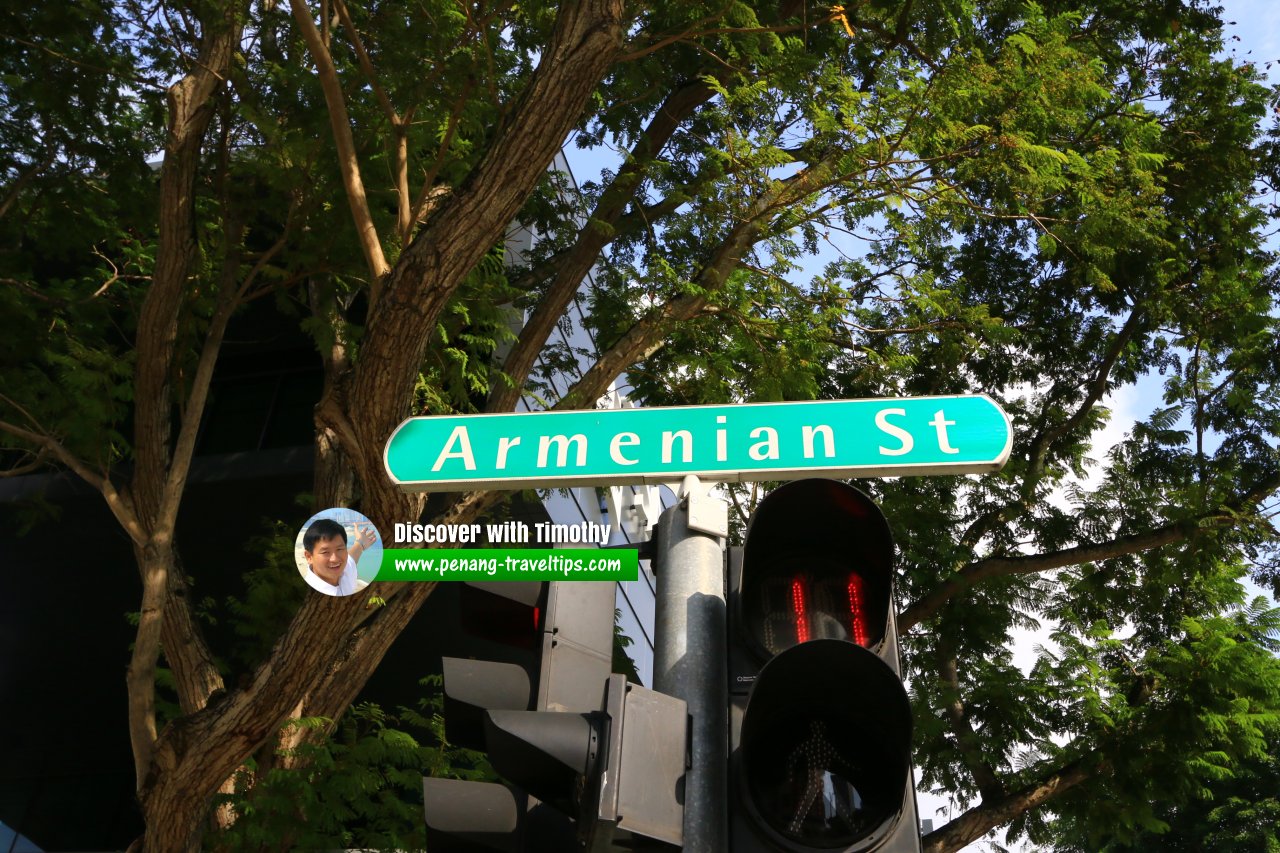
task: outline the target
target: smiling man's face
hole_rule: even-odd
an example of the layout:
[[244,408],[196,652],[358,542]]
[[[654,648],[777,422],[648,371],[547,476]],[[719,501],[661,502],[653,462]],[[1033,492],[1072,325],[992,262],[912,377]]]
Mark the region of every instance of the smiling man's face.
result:
[[304,551],[305,557],[313,573],[329,584],[337,585],[347,562],[348,554],[346,542],[339,536],[317,539],[312,551]]

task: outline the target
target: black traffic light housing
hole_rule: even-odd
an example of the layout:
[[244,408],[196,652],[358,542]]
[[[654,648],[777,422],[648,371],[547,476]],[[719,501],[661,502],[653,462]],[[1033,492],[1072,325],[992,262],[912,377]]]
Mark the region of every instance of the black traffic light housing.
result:
[[551,710],[579,712],[598,709],[604,683],[611,670],[616,583],[615,582],[466,582],[460,591],[459,622],[474,658],[443,658],[446,736],[453,744],[484,750],[484,712],[490,710],[531,711]]
[[851,853],[918,853],[920,848],[911,764],[911,709],[900,676],[892,593],[893,540],[886,520],[874,502],[856,488],[831,480],[811,479],[784,484],[760,502],[749,524],[744,546],[730,550],[730,849],[736,851],[847,851]]

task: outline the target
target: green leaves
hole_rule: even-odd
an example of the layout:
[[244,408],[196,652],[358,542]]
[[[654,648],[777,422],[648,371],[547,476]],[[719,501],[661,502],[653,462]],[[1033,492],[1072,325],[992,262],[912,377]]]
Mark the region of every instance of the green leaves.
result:
[[281,734],[294,738],[303,733],[302,745],[271,761],[285,760],[286,766],[263,767],[260,761],[249,762],[237,776],[235,792],[218,798],[218,808],[229,810],[236,818],[232,827],[209,838],[212,849],[229,851],[268,849],[342,847],[414,849],[423,847],[421,778],[425,776],[489,780],[495,778],[481,754],[455,747],[444,741],[439,676],[423,681],[433,689],[416,710],[401,708],[393,715],[375,703],[354,704],[331,734],[322,734],[331,721],[309,717],[290,722]]
[[[1145,679],[1143,692],[1128,694],[1132,709],[1127,726],[1116,732],[1117,741],[1110,751],[1115,757],[1101,797],[1069,797],[1060,808],[1062,816],[1055,828],[1069,849],[1142,850],[1139,839],[1169,832],[1174,837],[1156,842],[1166,849],[1195,849],[1214,833],[1203,817],[1216,811],[1220,819],[1250,806],[1223,796],[1272,763],[1280,721],[1276,703],[1280,693],[1280,661],[1246,638],[1261,625],[1274,625],[1279,614],[1273,608],[1262,612],[1255,607],[1226,617],[1183,620],[1181,634],[1151,652],[1141,666]],[[1248,799],[1266,811],[1266,793],[1257,790]],[[1143,750],[1139,744],[1158,737],[1161,750]]]

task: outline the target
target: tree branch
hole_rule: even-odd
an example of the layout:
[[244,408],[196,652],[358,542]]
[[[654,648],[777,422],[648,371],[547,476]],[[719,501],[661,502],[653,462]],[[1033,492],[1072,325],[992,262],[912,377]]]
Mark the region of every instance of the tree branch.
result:
[[500,412],[512,409],[522,393],[524,384],[539,353],[604,247],[610,242],[613,227],[634,195],[649,165],[684,120],[714,95],[714,90],[701,80],[683,86],[672,93],[659,108],[634,146],[626,162],[600,200],[580,233],[578,241],[558,263],[553,281],[525,324],[503,366],[509,382],[496,382],[486,407],[487,412]]
[[[475,85],[474,81],[468,81],[451,109],[444,133],[438,146],[435,158],[424,175],[421,189],[411,208],[409,217],[410,227],[422,221],[431,211],[433,198],[437,201],[447,193],[447,187],[435,187],[434,182],[444,162],[471,92]],[[406,231],[405,237],[406,243],[409,235]]]
[[1117,333],[1098,364],[1093,377],[1085,388],[1085,397],[1066,421],[1052,429],[1045,428],[1032,439],[1027,455],[1029,465],[1021,484],[1019,500],[985,513],[973,522],[961,537],[961,544],[972,549],[997,524],[1008,521],[1030,508],[1035,488],[1042,478],[1046,460],[1052,445],[1080,425],[1108,390],[1110,372],[1136,333],[1143,319],[1143,313],[1135,303],[1127,320]]
[[1035,573],[1143,552],[1188,539],[1198,527],[1193,519],[1171,523],[1147,532],[1125,536],[1104,543],[1094,543],[1042,554],[1012,557],[991,557],[970,563],[906,609],[899,617],[900,630],[906,631],[935,614],[945,603],[981,581],[993,578]]
[[[630,212],[623,212],[615,217],[607,235],[601,234],[605,239],[602,249],[610,244],[620,236],[651,228],[656,221],[673,213],[701,192],[705,192],[713,180],[705,175],[699,175],[689,182],[672,190],[660,200],[646,204],[634,203],[630,205]],[[511,281],[511,286],[518,290],[531,290],[540,282],[552,276],[559,277],[559,270],[578,249],[576,245],[553,255],[535,264]],[[748,169],[731,165],[716,172],[716,178],[730,178]],[[584,231],[592,230],[592,221],[605,221],[594,215],[587,222]]]
[[853,21],[853,28],[866,30],[880,36],[891,47],[904,47],[907,52],[936,73],[941,67],[938,61],[905,36],[907,29],[907,12],[912,4],[908,3],[897,23],[896,32],[891,32],[875,21],[860,19]]
[[57,152],[51,148],[46,154],[44,159],[33,164],[20,174],[9,189],[0,205],[0,218],[5,217],[26,186],[55,161]]
[[1222,505],[1218,511],[1205,513],[1197,517],[1171,522],[1151,530],[1120,537],[1107,542],[1087,544],[1043,554],[1012,557],[991,557],[970,563],[903,611],[898,620],[900,631],[906,631],[935,614],[945,603],[979,582],[990,578],[1035,573],[1143,552],[1190,539],[1203,527],[1232,527],[1242,523],[1242,515],[1280,489],[1280,470],[1262,479],[1250,489]]
[[988,801],[985,795],[982,803],[922,838],[923,853],[952,853],[980,838],[991,830],[1006,823],[1019,814],[1043,804],[1098,774],[1102,768],[1096,753],[1090,753],[1052,772],[1043,778],[1007,795]]
[[221,297],[209,324],[187,398],[165,488],[164,510],[154,528],[169,535],[174,526],[193,456],[196,442],[215,368],[228,323],[262,268],[285,247],[291,216],[284,223],[285,231],[269,249],[260,256],[254,266],[238,285],[232,284],[240,263],[239,247],[229,253],[224,262],[224,280]]
[[592,405],[616,378],[631,365],[650,356],[662,347],[670,336],[672,324],[688,320],[704,309],[709,303],[705,295],[719,290],[745,254],[767,229],[770,220],[769,215],[780,206],[797,200],[824,187],[831,176],[833,158],[828,158],[777,183],[756,200],[723,240],[696,278],[697,294],[685,294],[646,313],[570,388],[554,409],[581,408]]
[[403,118],[399,115],[381,83],[356,27],[343,0],[333,0],[335,9],[342,24],[349,34],[360,65],[379,103],[391,126],[392,132],[394,175],[397,191],[397,226],[402,245],[408,242],[412,226],[411,206],[408,185],[408,123],[413,109]]
[[942,702],[959,750],[965,765],[973,776],[984,802],[995,801],[1004,795],[1004,787],[992,768],[984,759],[976,734],[970,724],[962,695],[956,655],[943,643],[938,646],[938,662],[940,679],[946,691]]
[[[35,453],[24,451],[24,458],[29,457],[29,461],[16,464],[0,472],[0,478],[6,478],[22,476],[38,470],[44,465],[49,452],[47,447],[39,447]],[[1,430],[4,425],[0,425]]]
[[352,410],[361,413],[358,425],[362,446],[352,451],[367,456],[369,470],[380,469],[382,444],[406,413],[429,339],[450,297],[486,251],[499,241],[578,120],[589,96],[619,53],[623,8],[622,0],[579,0],[559,6],[554,32],[536,70],[496,132],[488,149],[457,191],[446,199],[404,253],[387,281],[377,312],[371,314],[350,394]]
[[613,381],[635,363],[651,356],[665,345],[674,324],[690,319],[698,314],[707,304],[706,297],[699,295],[685,294],[648,312],[640,319],[575,382],[552,408],[558,410],[591,407],[605,392]]
[[331,127],[338,154],[338,162],[357,235],[370,275],[370,304],[376,303],[383,277],[390,271],[372,217],[360,172],[350,121],[337,72],[330,53],[313,20],[304,0],[289,0],[294,17],[313,57],[328,109]]
[[1066,435],[1082,423],[1092,409],[1104,396],[1109,385],[1109,374],[1118,359],[1133,338],[1145,318],[1141,303],[1135,303],[1127,320],[1117,333],[1099,363],[1093,377],[1087,386],[1084,398],[1067,420],[1053,429],[1045,431],[1033,441],[1031,456],[1035,465],[1043,467],[1043,459],[1052,443]]
[[[41,453],[48,453],[65,465],[88,484],[103,495],[113,515],[135,544],[145,539],[145,533],[138,519],[133,505],[128,495],[118,492],[108,477],[95,473],[81,460],[69,451],[56,439],[42,432],[32,431],[4,421],[0,421],[0,430],[35,445]],[[15,402],[0,394],[0,400],[15,406]]]
[[809,28],[819,24],[837,20],[842,16],[836,12],[825,17],[816,19],[811,23],[752,27],[718,27],[700,30],[691,30],[667,36],[650,45],[632,51],[619,58],[623,62],[630,62],[648,55],[677,42],[683,42],[707,36],[740,34],[745,35],[752,35],[768,33],[787,33]]
[[360,65],[383,111],[393,126],[399,126],[401,119],[380,82],[375,69],[343,0],[333,0],[335,9],[342,24],[349,34]]

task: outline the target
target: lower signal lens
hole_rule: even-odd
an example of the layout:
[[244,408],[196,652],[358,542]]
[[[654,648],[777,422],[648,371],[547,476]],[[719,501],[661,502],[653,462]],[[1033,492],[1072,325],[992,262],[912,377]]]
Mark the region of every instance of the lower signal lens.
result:
[[744,715],[740,744],[740,774],[747,800],[756,820],[784,843],[798,843],[818,849],[871,850],[896,823],[902,807],[910,763],[910,705],[896,675],[879,657],[865,648],[846,641],[819,639],[788,649],[771,660],[759,673]]
[[882,746],[854,733],[841,732],[839,720],[812,717],[794,722],[789,732],[782,733],[756,755],[748,785],[761,818],[781,835],[817,847],[845,847],[871,832],[899,807],[901,792],[885,792],[879,785],[879,776],[888,756]]

